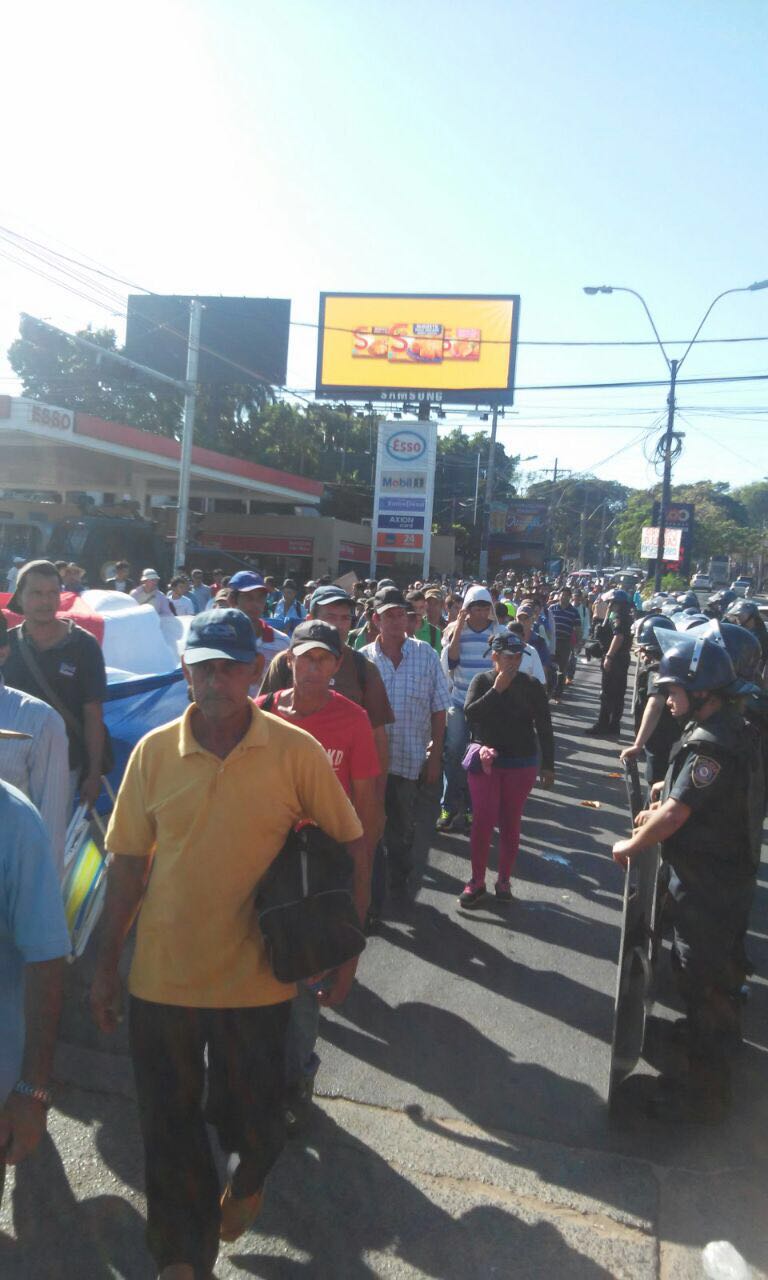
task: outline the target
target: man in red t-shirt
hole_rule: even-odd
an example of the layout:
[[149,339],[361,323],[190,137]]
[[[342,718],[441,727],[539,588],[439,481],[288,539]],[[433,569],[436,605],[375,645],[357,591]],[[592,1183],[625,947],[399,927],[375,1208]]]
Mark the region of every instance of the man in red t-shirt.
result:
[[[292,671],[293,687],[257,697],[257,705],[311,734],[322,744],[338,778],[350,798],[363,828],[366,861],[365,900],[355,899],[361,922],[366,918],[371,864],[379,830],[379,808],[375,784],[381,768],[367,712],[329,687],[339,668],[343,651],[341,636],[335,627],[315,619],[300,623],[293,631],[288,656]],[[286,1118],[290,1132],[296,1132],[305,1118],[320,1060],[314,1050],[319,1028],[319,1005],[342,1003],[351,988],[357,964],[356,958],[339,968],[319,986],[301,983],[290,1014],[286,1059]]]

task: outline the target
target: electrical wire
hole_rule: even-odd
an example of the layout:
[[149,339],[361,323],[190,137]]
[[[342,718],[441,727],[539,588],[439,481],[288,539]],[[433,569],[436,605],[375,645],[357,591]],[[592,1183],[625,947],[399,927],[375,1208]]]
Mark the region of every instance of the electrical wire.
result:
[[[516,387],[519,392],[602,390],[620,390],[644,388],[666,387],[668,382],[659,380],[624,380],[626,381],[558,384],[533,384]],[[745,375],[733,375],[680,379],[677,385],[729,384],[756,381],[768,381],[768,374],[758,373]],[[245,374],[249,381],[255,380],[265,385],[272,385],[265,375],[225,356],[201,343],[200,350],[241,373]],[[58,281],[18,259],[9,258],[7,254],[0,251],[0,255],[76,295],[97,306],[107,309],[104,303],[86,295],[63,281]],[[152,329],[163,330],[186,341],[186,335],[175,327],[164,323],[152,324]],[[310,406],[316,403],[300,392],[286,387],[277,388]],[[113,311],[110,313],[126,319],[126,313]],[[308,327],[319,327],[308,322],[295,322]],[[64,257],[53,250],[49,250],[53,255]],[[90,270],[86,264],[80,263],[85,270]],[[151,290],[141,289],[148,294]],[[28,238],[31,243],[39,244]],[[142,286],[130,285],[137,288]]]
[[[160,296],[155,291],[77,258],[70,256],[10,228],[0,225],[0,237],[22,242],[39,250],[51,257],[56,257],[89,273],[98,275],[150,296]],[[518,339],[517,345],[544,348],[592,348],[654,347],[658,345],[655,340],[559,340]],[[768,335],[697,339],[697,346],[717,344],[722,345],[761,342],[768,342]],[[318,322],[289,320],[290,327],[307,328],[319,331],[321,327]],[[338,332],[353,335],[357,330],[344,327],[323,325],[324,332]],[[511,339],[480,339],[480,344],[510,346]],[[688,346],[690,339],[674,340],[664,339],[664,346]],[[27,249],[32,256],[40,256]]]

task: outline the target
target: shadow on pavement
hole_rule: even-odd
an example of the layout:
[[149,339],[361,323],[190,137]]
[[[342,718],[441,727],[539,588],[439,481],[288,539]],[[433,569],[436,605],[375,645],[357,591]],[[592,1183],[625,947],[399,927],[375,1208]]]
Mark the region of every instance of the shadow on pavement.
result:
[[0,1232],[0,1276],[9,1280],[114,1280],[115,1275],[127,1280],[151,1280],[153,1269],[147,1258],[144,1242],[144,1219],[130,1203],[116,1195],[98,1195],[79,1201],[75,1196],[57,1148],[51,1137],[47,1135],[35,1154],[16,1168],[11,1207],[15,1239]]
[[[543,1221],[527,1223],[505,1208],[485,1202],[459,1214],[452,1210],[452,1196],[436,1187],[434,1200],[384,1161],[372,1148],[338,1127],[328,1115],[318,1111],[306,1147],[290,1147],[270,1181],[266,1206],[257,1231],[245,1239],[254,1246],[252,1255],[236,1245],[230,1258],[243,1272],[267,1280],[289,1280],[293,1277],[311,1277],[320,1280],[363,1280],[380,1275],[418,1274],[442,1280],[464,1280],[495,1275],[568,1276],[570,1280],[608,1280],[612,1273],[571,1247],[553,1224]],[[266,1252],[275,1236],[307,1255],[304,1261],[290,1261],[280,1252]],[[446,1200],[445,1208],[434,1201]]]

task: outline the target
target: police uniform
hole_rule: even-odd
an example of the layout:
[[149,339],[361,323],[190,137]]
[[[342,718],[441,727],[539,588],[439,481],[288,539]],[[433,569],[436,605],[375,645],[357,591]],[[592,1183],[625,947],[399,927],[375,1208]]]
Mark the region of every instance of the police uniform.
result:
[[738,993],[745,977],[736,960],[749,911],[759,856],[763,805],[760,761],[754,735],[733,705],[728,703],[702,723],[689,723],[673,755],[665,782],[663,798],[679,801],[690,809],[690,817],[662,846],[662,855],[671,867],[669,888],[674,928],[673,958],[689,1018],[688,1032],[691,1061],[722,1066],[720,1080],[727,1082],[724,1054],[727,1036],[739,1033]]

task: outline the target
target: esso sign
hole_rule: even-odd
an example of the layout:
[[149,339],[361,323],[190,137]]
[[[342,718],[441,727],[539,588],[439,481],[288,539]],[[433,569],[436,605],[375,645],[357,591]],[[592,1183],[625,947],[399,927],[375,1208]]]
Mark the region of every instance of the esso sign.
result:
[[422,459],[427,451],[427,442],[423,435],[415,431],[409,430],[401,430],[390,436],[385,445],[386,452],[391,459],[401,463],[408,463]]
[[34,402],[30,407],[29,421],[33,424],[65,431],[71,431],[73,427],[73,412],[63,409],[55,408]]

